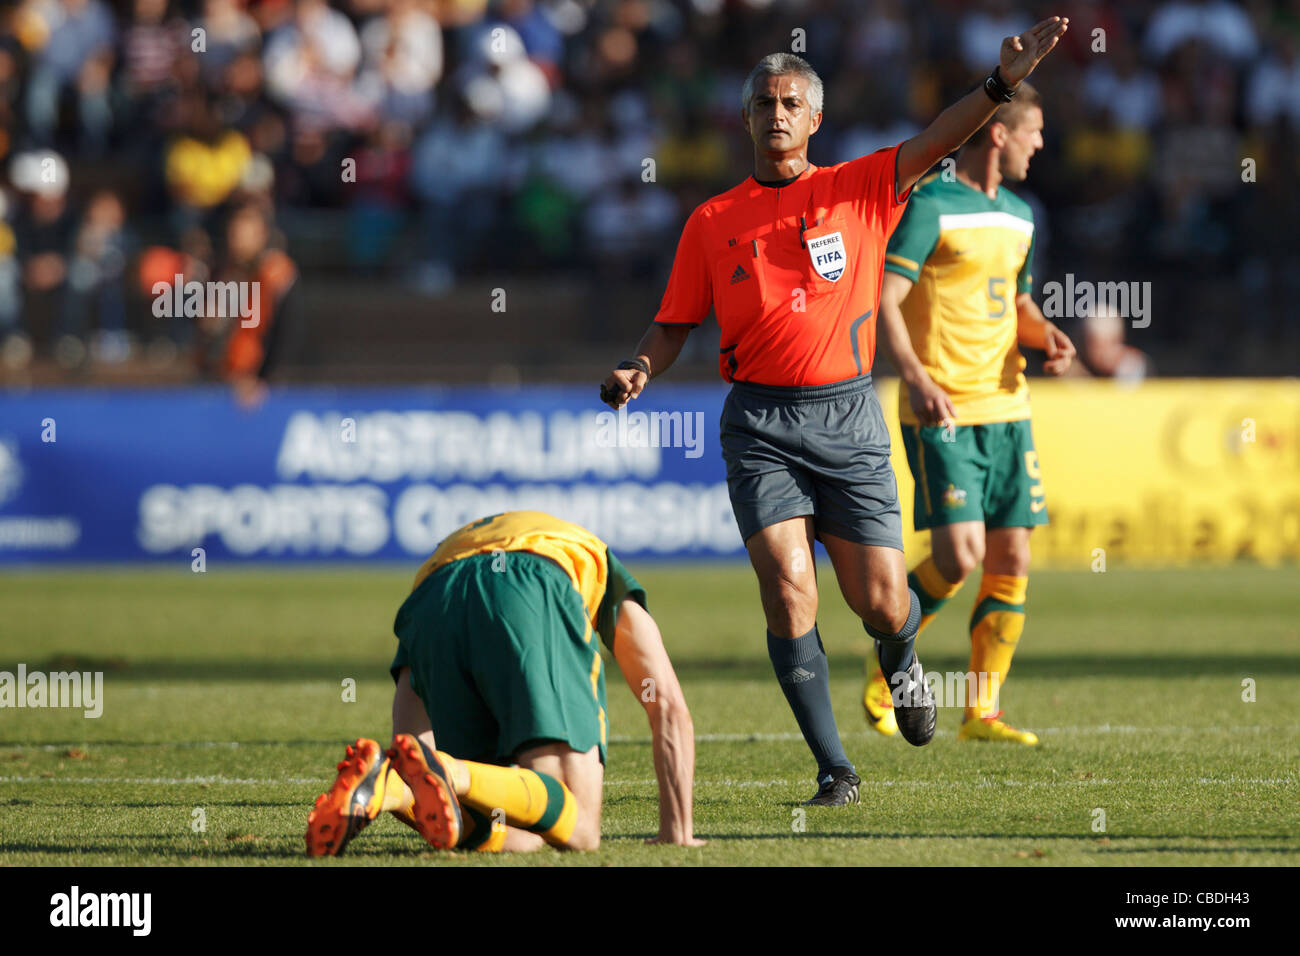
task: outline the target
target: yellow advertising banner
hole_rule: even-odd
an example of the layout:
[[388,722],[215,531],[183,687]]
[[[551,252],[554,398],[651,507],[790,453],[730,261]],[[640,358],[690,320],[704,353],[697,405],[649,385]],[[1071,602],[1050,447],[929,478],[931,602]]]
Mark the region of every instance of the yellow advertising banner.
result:
[[[1134,386],[1098,379],[1031,380],[1033,431],[1051,523],[1034,531],[1031,541],[1035,566],[1076,567],[1112,564],[1161,566],[1242,559],[1271,564],[1300,560],[1300,380],[1162,380]],[[928,533],[912,533],[913,483],[899,433],[896,382],[881,382],[880,397],[891,432],[909,564],[928,552]]]

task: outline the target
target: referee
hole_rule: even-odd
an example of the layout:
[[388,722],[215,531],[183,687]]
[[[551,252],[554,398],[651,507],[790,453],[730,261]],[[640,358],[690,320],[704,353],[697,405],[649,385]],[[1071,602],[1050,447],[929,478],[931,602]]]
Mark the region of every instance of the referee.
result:
[[1068,20],[1055,16],[1002,43],[1000,63],[981,86],[944,111],[925,131],[897,146],[824,169],[807,162],[808,139],[822,124],[823,83],[807,62],[792,54],[775,53],[759,61],[742,88],[742,118],[754,145],[754,176],[694,209],[683,228],[669,281],[656,318],[637,346],[635,357],[620,363],[602,384],[602,399],[616,409],[638,396],[651,378],[671,367],[687,336],[714,309],[721,331],[720,372],[733,385],[723,408],[720,435],[733,511],[758,579],[771,661],[798,724],[817,762],[817,791],[811,805],[858,803],[860,780],[842,747],[830,701],[827,658],[815,623],[818,602],[812,542],[820,539],[830,558],[844,598],[874,639],[882,668],[891,677],[899,731],[913,745],[927,744],[934,734],[937,710],[912,646],[921,615],[918,597],[908,587],[889,437],[870,376],[886,243],[902,215],[911,187],[928,169],[982,127],[1066,32]]

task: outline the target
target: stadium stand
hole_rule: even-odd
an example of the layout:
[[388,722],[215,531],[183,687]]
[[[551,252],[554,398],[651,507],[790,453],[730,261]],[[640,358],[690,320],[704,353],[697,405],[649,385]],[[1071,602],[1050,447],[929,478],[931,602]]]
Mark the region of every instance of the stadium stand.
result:
[[[179,382],[244,375],[298,381],[502,380],[589,377],[652,316],[681,223],[694,205],[749,171],[738,101],[742,77],[762,54],[795,46],[823,73],[828,89],[825,125],[813,142],[812,161],[826,166],[903,139],[982,74],[999,38],[1051,12],[1072,18],[1065,54],[1037,79],[1046,101],[1047,145],[1023,189],[1040,222],[1038,278],[1151,281],[1158,291],[1152,327],[1129,336],[1161,375],[1294,373],[1300,249],[1290,234],[1300,215],[1300,1],[1150,0],[1042,3],[864,0],[247,0],[21,0],[0,10],[0,375],[8,382]],[[258,358],[232,359],[233,324],[155,316],[153,284],[179,272],[189,280],[262,274],[271,255],[290,296]],[[232,248],[228,221],[258,209],[268,234],[249,259]],[[711,377],[710,341],[697,342],[680,374]],[[506,312],[492,311],[496,289],[505,290]]]

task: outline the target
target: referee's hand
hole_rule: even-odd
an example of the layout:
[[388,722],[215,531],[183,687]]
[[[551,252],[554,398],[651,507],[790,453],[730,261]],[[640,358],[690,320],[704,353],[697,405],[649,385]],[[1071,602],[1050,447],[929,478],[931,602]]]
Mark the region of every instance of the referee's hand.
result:
[[639,396],[648,381],[648,375],[636,369],[615,369],[601,385],[600,400],[616,410],[622,407],[630,400]]

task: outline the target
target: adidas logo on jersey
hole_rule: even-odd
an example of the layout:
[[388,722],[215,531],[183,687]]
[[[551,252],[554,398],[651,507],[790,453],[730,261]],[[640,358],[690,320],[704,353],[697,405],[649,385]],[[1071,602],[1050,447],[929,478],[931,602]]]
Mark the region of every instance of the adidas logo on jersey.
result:
[[741,265],[738,265],[733,273],[731,277],[730,284],[736,284],[751,277]]

